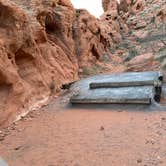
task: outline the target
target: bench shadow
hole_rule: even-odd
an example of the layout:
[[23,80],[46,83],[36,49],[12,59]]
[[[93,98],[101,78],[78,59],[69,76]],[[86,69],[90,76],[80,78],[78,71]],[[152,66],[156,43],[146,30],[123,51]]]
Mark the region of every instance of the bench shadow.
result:
[[166,111],[166,106],[162,105],[158,103],[153,103],[149,105],[143,104],[74,104],[68,103],[65,108],[67,109],[80,110],[90,110],[99,111],[103,110],[108,111],[119,111],[117,112],[126,111],[139,111],[144,112],[161,111]]

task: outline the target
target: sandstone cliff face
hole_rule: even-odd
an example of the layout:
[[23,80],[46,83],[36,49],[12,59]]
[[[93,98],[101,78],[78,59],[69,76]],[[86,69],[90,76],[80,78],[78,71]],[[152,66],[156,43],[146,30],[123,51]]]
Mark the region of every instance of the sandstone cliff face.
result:
[[42,104],[48,100],[50,95],[55,93],[59,89],[61,85],[78,79],[78,69],[83,66],[96,62],[103,54],[107,49],[107,36],[101,32],[99,21],[95,18],[85,11],[75,11],[69,0],[40,0],[42,1],[35,0],[29,1],[23,0],[1,0],[0,3],[0,95],[1,99],[0,104],[0,126],[7,124],[15,120],[18,114],[34,109],[34,107]]
[[120,64],[124,63],[127,71],[160,70],[160,64],[156,61],[156,57],[161,63],[164,68],[166,65],[166,54],[165,50],[166,46],[166,7],[165,0],[121,0],[119,5],[116,0],[103,0],[103,7],[105,12],[99,20],[92,16],[85,10],[75,10],[69,0],[33,0],[29,1],[25,0],[1,0],[0,3],[0,95],[1,99],[0,104],[0,126],[3,126],[15,120],[21,113],[25,113],[47,102],[50,96],[57,92],[63,84],[71,82],[78,79],[78,72],[80,68],[86,68],[99,61],[105,53],[109,51],[108,55],[111,55],[111,60],[118,56]]
[[[163,47],[165,47],[166,39],[166,13],[165,15],[166,4],[164,0],[133,0],[121,0],[119,5],[115,1],[107,0],[103,0],[103,5],[105,9],[105,13],[102,17],[103,20],[113,28],[113,26],[115,30],[113,34],[111,34],[117,41],[113,42],[119,43],[111,47],[112,54],[115,54],[118,49],[121,53],[120,57],[121,56],[124,60],[124,64],[126,64],[128,72],[129,71],[154,70],[160,70],[160,64],[156,60],[156,55],[161,50],[163,55]],[[138,58],[140,63],[136,64],[135,63],[139,61],[133,61],[136,56],[141,56]],[[161,62],[163,61],[163,56],[158,56]],[[165,66],[165,62],[163,62],[162,62],[162,66]],[[150,65],[155,64],[152,66]]]

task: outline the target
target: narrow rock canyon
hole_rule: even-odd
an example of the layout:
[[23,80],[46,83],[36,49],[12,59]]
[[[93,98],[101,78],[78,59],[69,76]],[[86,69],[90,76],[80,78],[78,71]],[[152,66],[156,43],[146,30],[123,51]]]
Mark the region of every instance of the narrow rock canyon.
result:
[[[163,70],[166,65],[165,59],[166,35],[166,5],[165,0],[121,0],[119,4],[116,0],[103,0],[102,2],[104,13],[99,20],[84,9],[75,9],[69,0],[33,0],[29,1],[25,0],[1,0],[0,3],[0,94],[1,98],[0,105],[0,126],[3,127],[8,125],[28,112],[45,104],[49,101],[50,97],[58,93],[61,89],[62,85],[70,83],[78,80],[86,69],[91,67],[95,64],[102,63],[104,58],[120,67],[123,66],[123,71],[135,71],[158,70]],[[116,72],[112,67],[110,72]]]
[[[0,166],[8,164],[11,166],[166,166],[166,79],[159,80],[166,77],[166,0],[102,0],[102,5],[104,12],[98,19],[85,9],[75,9],[70,0],[0,0],[0,114]],[[92,89],[89,88],[89,80],[102,81],[100,74],[108,81],[111,73],[117,75],[112,80],[113,85],[119,79],[118,89],[123,78],[118,75],[131,74],[122,72],[134,72],[134,82],[138,82],[137,72],[152,73],[156,76],[151,80],[150,91],[143,82],[144,89],[141,93],[147,95],[142,100],[145,104],[139,103],[132,105],[122,103],[109,105],[105,104],[91,105],[86,104],[79,106],[71,104],[71,98],[75,92],[79,91],[79,83],[86,80],[87,86],[83,85],[81,89],[84,94],[93,94]],[[135,87],[131,90],[126,92],[126,96],[140,94],[140,86],[137,91]],[[160,103],[153,101],[154,90]],[[116,96],[116,93],[108,91],[108,96]],[[98,94],[97,90],[95,97],[103,97],[103,93]],[[108,97],[104,99],[108,103]],[[143,72],[145,71],[156,71],[154,72]],[[159,74],[163,73],[163,77]]]

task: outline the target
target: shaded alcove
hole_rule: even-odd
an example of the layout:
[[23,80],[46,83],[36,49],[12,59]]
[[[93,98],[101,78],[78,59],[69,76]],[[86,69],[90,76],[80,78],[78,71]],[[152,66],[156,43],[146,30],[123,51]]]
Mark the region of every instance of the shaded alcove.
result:
[[32,83],[35,78],[35,76],[37,73],[37,71],[34,57],[31,55],[26,53],[21,49],[17,51],[15,55],[15,61],[18,68],[18,74],[19,74],[21,78],[30,83]]
[[1,98],[0,103],[0,115],[2,115],[6,109],[7,103],[8,101],[8,97],[12,87],[12,85],[7,83],[6,78],[0,71],[0,100]]
[[93,56],[98,60],[100,57],[100,56],[97,51],[94,45],[93,44],[91,51]]
[[59,34],[61,32],[61,28],[62,28],[60,24],[60,19],[61,21],[60,15],[59,15],[55,13],[49,13],[48,15],[47,13],[45,20],[45,24],[46,32],[49,33]]

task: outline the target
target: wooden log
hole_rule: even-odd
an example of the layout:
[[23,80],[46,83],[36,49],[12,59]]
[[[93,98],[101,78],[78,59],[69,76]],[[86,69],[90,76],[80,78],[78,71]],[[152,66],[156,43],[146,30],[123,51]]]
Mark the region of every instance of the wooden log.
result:
[[89,99],[87,98],[83,99],[75,98],[71,98],[70,102],[73,104],[151,104],[151,98],[142,98],[138,99],[140,98],[126,99],[113,99],[107,98],[95,99],[89,98]]
[[103,88],[115,88],[124,87],[128,87],[143,86],[152,86],[154,85],[154,81],[150,80],[148,81],[138,81],[122,82],[93,82],[89,84],[90,89]]

